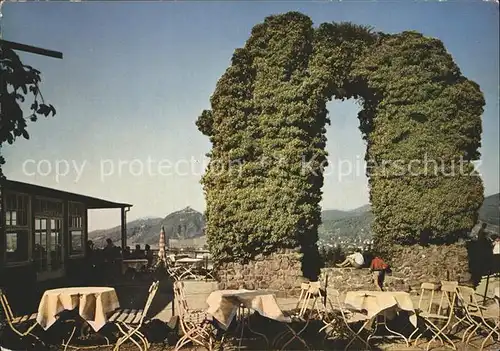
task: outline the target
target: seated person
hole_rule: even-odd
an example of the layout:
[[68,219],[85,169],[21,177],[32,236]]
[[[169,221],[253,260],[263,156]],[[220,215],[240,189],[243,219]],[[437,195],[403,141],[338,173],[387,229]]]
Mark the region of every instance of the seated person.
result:
[[126,246],[125,250],[124,248],[122,255],[123,253],[123,259],[129,259],[131,256],[131,250],[130,246]]
[[357,250],[352,254],[347,256],[345,260],[341,263],[336,265],[338,267],[343,268],[351,266],[358,269],[361,268],[364,264],[364,258],[362,254],[359,250]]
[[137,244],[133,253],[132,254],[132,258],[135,259],[144,259],[145,257],[144,251],[141,248],[140,244]]

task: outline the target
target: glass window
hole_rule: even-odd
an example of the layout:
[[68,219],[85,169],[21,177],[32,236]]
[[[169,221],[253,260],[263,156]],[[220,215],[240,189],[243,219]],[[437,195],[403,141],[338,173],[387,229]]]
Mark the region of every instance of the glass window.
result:
[[83,232],[84,228],[83,219],[84,221],[85,208],[83,204],[74,202],[69,202],[68,213],[69,218],[68,223],[69,223],[70,241],[70,255],[83,254],[84,252],[84,237]]
[[28,230],[19,230],[13,231],[9,230],[6,234],[6,258],[7,262],[23,262],[28,260]]
[[83,231],[81,230],[71,230],[70,233],[70,254],[74,255],[75,254],[79,254],[83,253]]
[[27,195],[21,194],[9,193],[5,194],[6,199],[5,218],[6,226],[17,227],[28,227],[28,216],[27,218],[29,202]]

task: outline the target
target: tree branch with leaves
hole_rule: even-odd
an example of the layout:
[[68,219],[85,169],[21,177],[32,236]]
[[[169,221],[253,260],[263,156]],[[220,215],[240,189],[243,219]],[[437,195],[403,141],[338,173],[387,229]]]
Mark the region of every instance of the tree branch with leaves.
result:
[[[29,134],[27,130],[28,121],[34,122],[41,116],[47,117],[50,115],[54,116],[56,112],[55,108],[50,104],[46,104],[39,87],[41,80],[41,72],[30,66],[22,63],[19,57],[11,48],[0,47],[0,148],[6,142],[12,145],[16,138],[21,136],[29,140]],[[5,159],[0,155],[0,178],[4,178],[1,166],[5,163]],[[29,108],[24,107],[30,104]]]

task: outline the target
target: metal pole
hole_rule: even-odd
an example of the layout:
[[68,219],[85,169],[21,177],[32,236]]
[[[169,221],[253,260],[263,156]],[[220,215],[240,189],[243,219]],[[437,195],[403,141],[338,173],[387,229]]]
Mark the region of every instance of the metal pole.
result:
[[487,278],[485,287],[483,296],[483,300],[482,303],[484,307],[486,303],[486,297],[488,289],[490,276],[491,274],[491,269],[490,267],[489,272]]
[[327,308],[327,303],[326,305],[327,299],[327,295],[328,279],[328,274],[327,272],[325,279],[325,287],[324,304],[325,308]]

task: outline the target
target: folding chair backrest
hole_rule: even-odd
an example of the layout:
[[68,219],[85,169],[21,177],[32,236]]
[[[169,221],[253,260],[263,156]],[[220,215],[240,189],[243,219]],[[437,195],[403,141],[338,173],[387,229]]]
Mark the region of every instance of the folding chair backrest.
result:
[[157,282],[153,282],[149,289],[149,292],[143,312],[142,316],[140,320],[140,324],[142,325],[143,321],[146,316],[148,311],[157,292],[159,285],[159,281],[155,281]]
[[445,284],[440,287],[441,292],[441,296],[437,312],[438,315],[445,316],[449,316],[453,311],[454,306],[456,301],[456,294],[457,286],[453,284]]
[[0,289],[0,306],[3,310],[7,321],[12,321],[15,317],[10,306],[8,302],[7,297],[4,293],[2,289]]
[[420,299],[419,297],[418,308],[419,310],[424,312],[431,313],[434,299],[437,294],[439,287],[437,284],[429,283],[422,283],[421,286]]
[[189,308],[186,297],[185,298],[184,283],[181,281],[175,281],[174,284],[174,298],[178,311],[178,315],[182,317],[187,314],[189,313]]
[[456,290],[459,300],[464,306],[467,311],[481,312],[481,309],[477,301],[476,297],[476,293],[474,289],[470,287],[462,286],[458,286]]
[[455,288],[459,286],[459,285],[458,281],[441,281],[441,286],[451,286]]
[[315,281],[317,282],[311,282],[309,285],[309,292],[313,294],[320,294],[321,296],[321,289],[320,291],[321,285],[319,281]]
[[302,283],[301,286],[301,290],[299,298],[297,302],[296,309],[302,309],[303,304],[308,290],[309,290],[309,283]]
[[[316,308],[319,312],[321,312],[316,306],[318,302],[318,299],[321,299],[320,303],[323,303],[322,298],[323,300],[323,297],[321,291],[321,283],[318,281],[315,282],[311,282],[310,281],[308,290],[306,292],[303,304],[299,314],[300,318],[304,316],[306,311],[309,307],[309,304],[312,300],[313,304],[311,310],[312,308],[312,310]],[[324,313],[325,309],[323,309]]]

